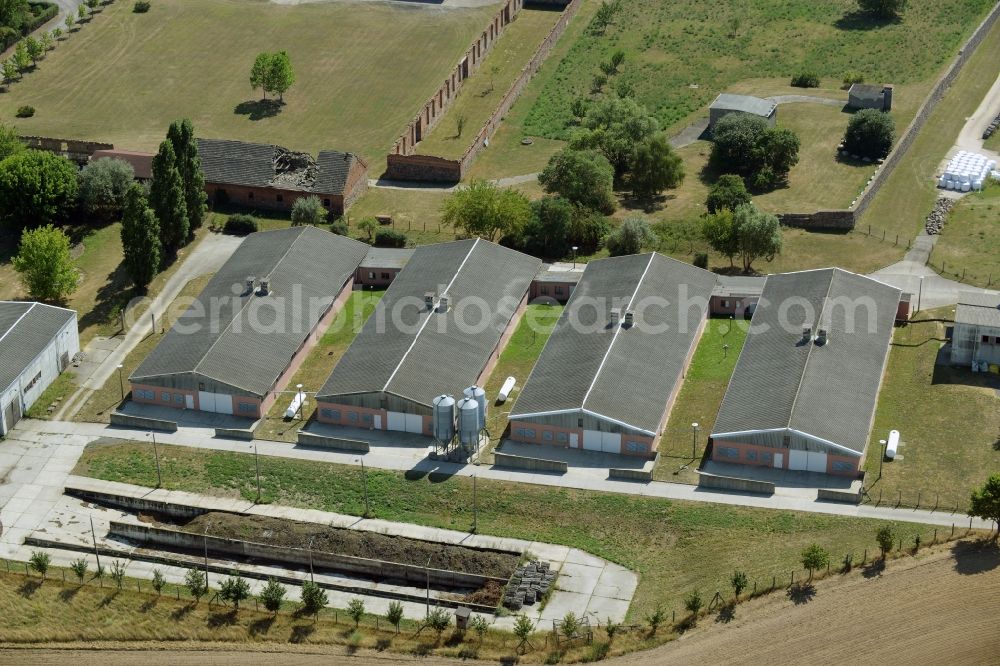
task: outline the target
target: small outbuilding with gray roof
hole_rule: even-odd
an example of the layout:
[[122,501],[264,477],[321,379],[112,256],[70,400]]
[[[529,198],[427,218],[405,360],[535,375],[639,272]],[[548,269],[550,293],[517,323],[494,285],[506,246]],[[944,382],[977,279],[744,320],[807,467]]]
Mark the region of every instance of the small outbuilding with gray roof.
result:
[[713,129],[718,121],[732,113],[746,113],[764,118],[772,128],[776,124],[777,104],[770,100],[751,96],[726,93],[721,93],[713,102],[710,107],[709,122],[709,132]]
[[716,461],[849,476],[857,475],[868,443],[889,350],[901,291],[875,280],[838,269],[823,269],[768,276],[750,328],[712,431],[712,459]]
[[79,351],[79,341],[76,311],[32,302],[0,301],[0,437],[10,430],[60,373],[67,368]]
[[990,364],[1000,364],[1000,294],[964,292],[959,295],[959,300],[956,310],[951,352],[951,362],[957,365],[970,365],[973,361]]
[[322,331],[326,329],[351,291],[355,272],[368,250],[368,245],[308,225],[250,234],[130,377],[134,402],[257,418],[266,413],[284,384]]
[[461,396],[464,389],[484,382],[513,331],[527,303],[528,287],[542,262],[528,255],[479,239],[474,239],[417,247],[316,397],[320,422],[372,429],[402,431],[431,436],[432,399],[443,394]]
[[525,384],[510,415],[510,438],[516,441],[647,457],[654,456],[662,429],[705,325],[709,301],[716,283],[715,274],[655,253],[603,259],[589,263]]

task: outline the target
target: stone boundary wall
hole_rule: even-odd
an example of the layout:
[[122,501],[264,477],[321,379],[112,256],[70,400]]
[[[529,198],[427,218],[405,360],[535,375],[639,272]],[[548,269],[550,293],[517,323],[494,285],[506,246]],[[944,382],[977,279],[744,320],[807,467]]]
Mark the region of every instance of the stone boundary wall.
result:
[[760,494],[773,495],[775,491],[775,483],[733,477],[723,476],[699,472],[699,478],[698,487],[723,490]]
[[64,156],[73,161],[80,163],[86,163],[97,150],[114,150],[114,145],[109,143],[84,140],[34,136],[19,136],[20,141],[28,148],[50,152]]
[[414,155],[416,142],[410,145],[408,151],[400,149],[399,139],[387,159],[388,166],[386,176],[389,180],[410,180],[426,182],[459,182],[484,146],[484,142],[494,133],[527,84],[531,80],[564,32],[571,19],[578,13],[583,0],[571,0],[567,2],[552,2],[547,4],[565,6],[562,15],[536,50],[531,59],[524,67],[461,157],[456,160],[424,155]]
[[248,429],[226,428],[215,428],[215,437],[220,438],[224,438],[235,439],[245,441],[252,441],[254,437],[253,431]]
[[363,453],[368,453],[370,449],[370,444],[366,441],[320,435],[299,430],[297,440],[299,446],[327,449],[332,449]]
[[114,412],[110,416],[110,424],[114,426],[130,427],[148,429],[169,432],[176,432],[178,429],[177,423],[175,422]]
[[819,488],[817,494],[817,499],[820,501],[843,502],[843,503],[860,504],[863,497],[863,491],[860,490],[856,492],[842,491],[824,488]]
[[209,510],[195,507],[139,497],[120,495],[83,488],[74,487],[70,481],[64,489],[64,494],[102,506],[109,506],[133,512],[148,512],[184,520],[188,520],[209,512]]
[[545,472],[563,474],[567,472],[568,467],[567,463],[559,461],[494,452],[495,466],[538,472]]
[[609,479],[635,481],[648,483],[653,481],[652,472],[641,469],[617,468],[611,468],[609,471]]
[[396,140],[389,155],[412,155],[416,145],[437,123],[456,96],[467,78],[478,69],[499,36],[514,19],[523,7],[524,0],[508,0],[492,18],[480,34],[465,52],[451,72],[408,124],[403,132]]
[[201,553],[206,544],[210,553],[248,558],[252,560],[306,566],[312,565],[317,568],[383,580],[401,581],[414,586],[424,587],[429,579],[431,583],[440,586],[478,589],[490,582],[496,582],[503,586],[508,582],[504,578],[383,561],[374,559],[349,556],[326,552],[279,546],[193,533],[148,525],[140,525],[111,521],[108,536],[136,541],[146,546],[173,548]]
[[969,59],[1000,17],[1000,2],[998,2],[961,48],[957,57],[940,77],[922,104],[911,122],[851,208],[840,211],[818,211],[811,213],[785,213],[778,216],[782,224],[810,230],[853,229],[881,188],[910,148],[916,137]]

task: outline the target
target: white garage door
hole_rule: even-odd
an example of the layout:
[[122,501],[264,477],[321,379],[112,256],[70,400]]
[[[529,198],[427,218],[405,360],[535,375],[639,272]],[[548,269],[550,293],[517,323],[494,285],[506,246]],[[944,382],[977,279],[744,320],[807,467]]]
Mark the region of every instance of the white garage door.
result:
[[809,471],[822,473],[826,473],[827,469],[827,454],[825,453],[789,450],[789,469],[794,470]]
[[387,414],[387,430],[394,431],[406,431],[406,414],[398,412],[389,411]]
[[405,414],[405,432],[410,433],[419,434],[423,434],[423,420],[422,416],[415,414]]
[[212,412],[233,415],[233,401],[231,395],[211,392],[199,391],[199,407],[201,411]]
[[610,433],[598,431],[584,430],[584,449],[604,452],[621,453],[621,435],[618,433]]

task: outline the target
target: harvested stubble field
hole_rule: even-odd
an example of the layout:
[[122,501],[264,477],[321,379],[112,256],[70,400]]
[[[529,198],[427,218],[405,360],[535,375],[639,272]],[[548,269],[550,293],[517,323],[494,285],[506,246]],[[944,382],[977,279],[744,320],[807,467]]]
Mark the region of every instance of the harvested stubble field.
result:
[[[370,161],[374,174],[393,140],[446,74],[495,11],[495,6],[437,6],[413,3],[351,2],[314,2],[295,4],[240,0],[157,0],[149,13],[132,13],[132,2],[120,1],[105,7],[92,21],[64,40],[30,73],[0,97],[0,118],[12,119],[16,108],[27,103],[37,108],[34,118],[18,120],[17,127],[22,134],[103,140],[122,148],[154,150],[172,119],[189,116],[200,136],[282,144],[297,150],[337,149],[358,152]],[[297,79],[280,107],[260,104],[261,92],[250,90],[249,73],[256,53],[266,50],[288,50]]]
[[432,568],[491,576],[506,577],[513,573],[519,561],[517,554],[436,543],[360,530],[353,530],[262,516],[247,516],[211,511],[182,524],[179,529],[197,533],[205,532],[213,536],[291,548],[306,549],[311,542],[314,551],[371,559],[423,567],[428,565],[428,556]]

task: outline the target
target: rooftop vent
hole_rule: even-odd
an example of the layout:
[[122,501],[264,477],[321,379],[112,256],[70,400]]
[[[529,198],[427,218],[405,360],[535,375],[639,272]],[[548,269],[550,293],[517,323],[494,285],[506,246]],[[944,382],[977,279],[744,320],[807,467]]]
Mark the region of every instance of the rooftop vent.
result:
[[247,286],[246,294],[252,294],[255,290],[256,280],[254,276],[248,276],[246,279],[246,288]]
[[435,294],[434,292],[426,292],[424,296],[424,300],[425,308],[429,310],[433,310],[434,306]]
[[808,326],[804,326],[802,330],[802,341],[809,341],[812,336],[812,328]]
[[257,295],[263,296],[267,296],[270,292],[269,287],[269,279],[262,279],[260,282],[260,287]]
[[828,340],[827,331],[828,330],[820,328],[822,329],[818,329],[817,334],[815,341],[816,345],[822,346],[826,344]]
[[621,317],[621,310],[618,308],[612,308],[610,312],[610,320],[613,325],[618,323]]
[[627,328],[632,326],[634,323],[634,312],[630,310],[625,312],[623,325]]
[[447,312],[449,308],[449,297],[446,295],[442,295],[439,300],[437,311],[443,313]]

